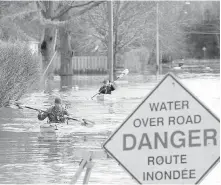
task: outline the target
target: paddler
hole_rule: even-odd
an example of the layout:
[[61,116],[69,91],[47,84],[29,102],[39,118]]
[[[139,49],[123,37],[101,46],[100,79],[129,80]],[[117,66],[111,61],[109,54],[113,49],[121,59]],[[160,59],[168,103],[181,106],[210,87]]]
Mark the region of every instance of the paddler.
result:
[[116,84],[113,82],[112,84],[109,80],[105,80],[103,81],[103,85],[99,90],[99,94],[112,94],[110,93],[116,89]]
[[54,100],[55,105],[49,108],[48,108],[46,112],[43,112],[39,111],[38,118],[39,120],[43,120],[48,117],[48,118],[51,124],[52,123],[64,123],[66,119],[67,116],[69,116],[69,114],[66,109],[62,107],[61,99],[57,97],[56,99],[55,97],[55,102]]

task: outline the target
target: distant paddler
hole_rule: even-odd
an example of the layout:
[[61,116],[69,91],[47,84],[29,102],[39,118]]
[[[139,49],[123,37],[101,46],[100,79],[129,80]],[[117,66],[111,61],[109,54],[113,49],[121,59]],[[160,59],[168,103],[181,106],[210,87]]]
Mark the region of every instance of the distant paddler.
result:
[[130,70],[126,69],[125,70],[121,72],[121,73],[117,78],[115,81],[111,82],[108,80],[104,80],[103,83],[104,85],[100,88],[98,93],[97,93],[93,96],[91,98],[93,101],[93,97],[94,97],[101,94],[112,94],[110,93],[116,89],[116,85],[115,82],[119,79],[120,79],[129,73],[129,71]]
[[103,85],[99,90],[99,94],[112,94],[110,93],[116,89],[116,85],[115,82],[110,82],[109,80],[105,80],[103,81]]
[[54,102],[54,106],[53,106],[49,108],[45,111],[43,113],[40,109],[39,111],[38,118],[40,120],[45,120],[43,119],[48,118],[50,123],[64,123],[66,119],[69,115],[68,111],[64,108],[62,107],[62,103],[61,99],[57,97]]

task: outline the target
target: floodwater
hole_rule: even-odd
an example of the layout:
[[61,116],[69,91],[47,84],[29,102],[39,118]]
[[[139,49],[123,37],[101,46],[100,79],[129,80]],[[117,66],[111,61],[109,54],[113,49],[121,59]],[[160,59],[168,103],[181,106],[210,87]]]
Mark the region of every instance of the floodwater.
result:
[[[52,104],[55,96],[60,96],[69,107],[68,109],[71,114],[88,119],[93,120],[97,124],[91,128],[84,127],[76,123],[69,122],[69,126],[66,126],[58,132],[56,139],[39,139],[39,125],[43,123],[37,120],[37,112],[27,109],[20,110],[12,108],[6,108],[0,109],[0,184],[71,184],[74,175],[78,167],[82,157],[88,151],[95,151],[94,165],[89,182],[89,184],[137,184],[117,162],[106,155],[102,148],[102,145],[110,133],[114,131],[138,105],[144,98],[156,85],[158,81],[153,77],[145,77],[141,75],[130,75],[120,82],[118,88],[113,94],[113,99],[108,101],[100,102],[95,99],[91,101],[91,97],[95,94],[100,85],[101,77],[77,77],[74,84],[79,84],[79,90],[74,90],[67,92],[60,92],[55,89],[51,95],[38,92],[25,95],[20,101],[25,105],[45,109]],[[182,83],[219,117],[220,115],[220,78],[219,74],[177,74]],[[201,184],[210,184],[217,185],[221,183],[220,178],[220,164],[218,164],[204,180]],[[84,171],[77,183],[82,185]]]

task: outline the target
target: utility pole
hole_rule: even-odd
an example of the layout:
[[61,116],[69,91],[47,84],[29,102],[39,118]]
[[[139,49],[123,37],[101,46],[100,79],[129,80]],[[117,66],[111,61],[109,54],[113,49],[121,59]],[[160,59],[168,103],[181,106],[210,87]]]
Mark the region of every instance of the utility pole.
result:
[[110,0],[111,1],[107,1],[108,11],[108,21],[109,27],[108,44],[108,60],[109,76],[109,80],[111,81],[115,80],[113,78],[113,70],[114,72],[113,67],[114,69],[113,62],[113,2]]
[[159,22],[158,11],[159,7],[158,6],[158,2],[156,2],[156,59],[157,69],[156,74],[158,78],[159,72],[160,74],[160,70],[159,55]]

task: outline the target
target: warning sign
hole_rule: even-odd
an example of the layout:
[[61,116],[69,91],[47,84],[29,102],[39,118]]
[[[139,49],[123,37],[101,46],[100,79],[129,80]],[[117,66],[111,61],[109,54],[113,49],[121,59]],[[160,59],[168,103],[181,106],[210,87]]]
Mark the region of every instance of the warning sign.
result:
[[140,184],[198,184],[214,165],[219,162],[220,140],[220,126],[219,119],[188,90],[171,74],[167,74],[156,87],[143,101],[114,133],[110,137],[104,144],[105,150],[122,165],[125,170]]

